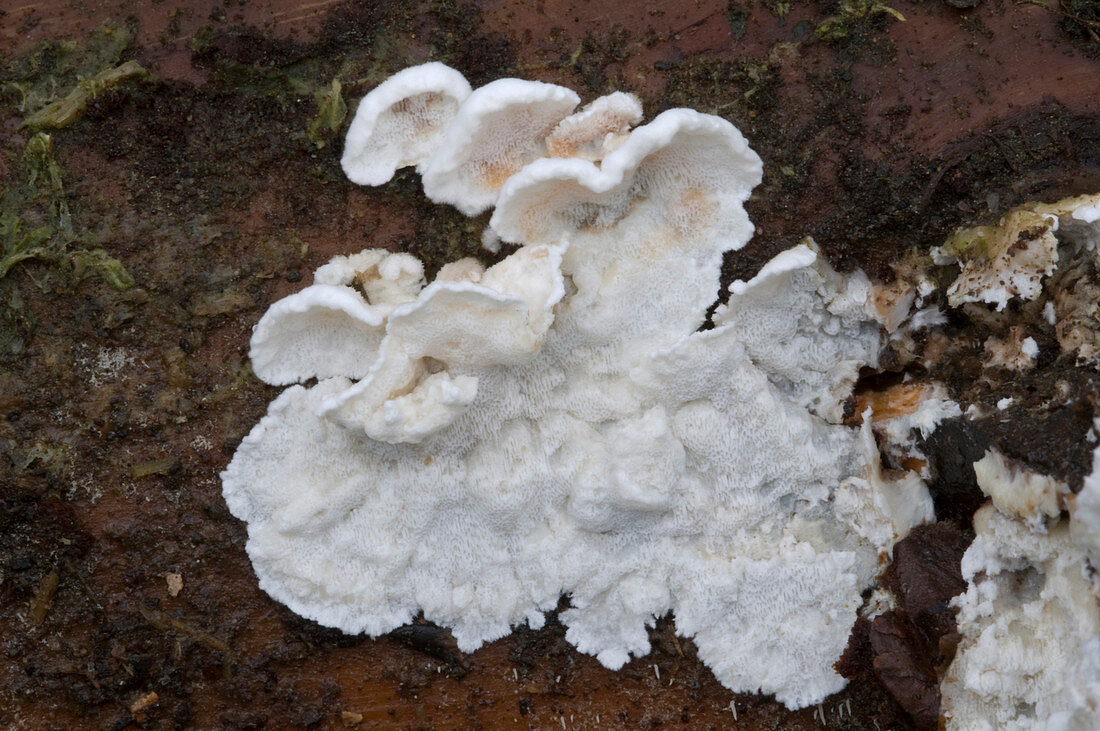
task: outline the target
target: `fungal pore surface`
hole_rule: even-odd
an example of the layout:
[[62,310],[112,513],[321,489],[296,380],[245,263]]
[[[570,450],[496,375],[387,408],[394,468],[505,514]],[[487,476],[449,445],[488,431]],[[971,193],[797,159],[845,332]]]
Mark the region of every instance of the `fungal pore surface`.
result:
[[[749,281],[738,281],[708,322],[724,253],[743,247],[753,230],[742,205],[761,178],[761,161],[726,120],[681,108],[664,112],[642,127],[639,102],[625,93],[601,98],[578,112],[573,91],[535,82],[502,79],[468,94],[445,67],[431,64],[405,71],[364,99],[350,130],[343,164],[351,177],[377,184],[398,165],[417,165],[431,197],[471,213],[494,207],[487,239],[519,246],[488,269],[470,259],[447,264],[429,284],[417,259],[376,249],[337,258],[317,271],[313,285],[274,304],[254,330],[251,351],[255,373],[270,384],[289,385],[243,442],[222,477],[227,505],[249,527],[247,548],[262,589],[299,614],[349,633],[384,634],[419,615],[451,629],[462,651],[470,651],[524,623],[537,628],[565,594],[569,605],[560,615],[571,643],[613,669],[649,651],[647,626],[671,611],[680,635],[694,638],[701,658],[731,690],[772,693],[792,709],[816,703],[845,684],[832,666],[844,650],[863,598],[895,542],[933,513],[926,487],[915,473],[883,476],[868,420],[861,431],[838,423],[859,368],[876,364],[881,328],[866,276],[834,272],[809,241],[777,256]],[[381,155],[375,129],[397,150]]]

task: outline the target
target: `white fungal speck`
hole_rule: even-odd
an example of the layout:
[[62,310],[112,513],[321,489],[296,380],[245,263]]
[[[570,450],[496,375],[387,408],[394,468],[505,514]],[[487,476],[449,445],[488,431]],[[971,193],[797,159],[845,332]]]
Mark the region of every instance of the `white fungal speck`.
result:
[[1048,300],[1044,305],[1042,313],[1045,320],[1049,325],[1054,326],[1057,322],[1057,316],[1053,301]]

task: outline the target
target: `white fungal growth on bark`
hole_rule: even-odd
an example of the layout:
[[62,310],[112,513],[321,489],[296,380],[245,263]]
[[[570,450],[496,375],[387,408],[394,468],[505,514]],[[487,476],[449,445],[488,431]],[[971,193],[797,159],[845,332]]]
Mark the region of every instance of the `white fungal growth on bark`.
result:
[[[771,693],[792,708],[815,704],[845,684],[833,668],[883,556],[916,522],[931,519],[931,502],[919,478],[890,481],[880,473],[873,438],[835,422],[860,366],[874,365],[881,337],[865,276],[840,276],[807,244],[780,255],[752,280],[736,284],[706,330],[706,312],[717,296],[722,255],[743,246],[754,230],[742,206],[761,176],[761,161],[729,122],[689,110],[671,110],[637,129],[632,98],[616,98],[562,123],[578,101],[574,95],[510,79],[471,93],[420,168],[440,192],[444,173],[480,176],[463,202],[449,192],[441,197],[470,212],[494,204],[493,235],[521,247],[494,267],[459,261],[425,287],[416,265],[375,251],[343,258],[321,269],[315,284],[273,306],[255,331],[252,347],[258,375],[274,383],[318,381],[286,388],[242,444],[222,477],[227,505],[249,527],[248,551],[263,589],[301,615],[348,632],[383,633],[422,615],[452,630],[460,648],[468,652],[526,622],[535,628],[566,593],[571,606],[560,615],[569,641],[613,669],[650,650],[646,627],[670,611],[720,681],[733,690]],[[585,157],[548,158],[547,134],[557,152],[570,148],[561,139],[609,143],[576,145]]]

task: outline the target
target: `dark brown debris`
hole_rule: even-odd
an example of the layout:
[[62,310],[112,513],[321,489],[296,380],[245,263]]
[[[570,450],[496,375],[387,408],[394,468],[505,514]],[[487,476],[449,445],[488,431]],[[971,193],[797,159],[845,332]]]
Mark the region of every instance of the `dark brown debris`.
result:
[[882,586],[894,594],[900,605],[869,620],[861,618],[856,623],[846,651],[835,667],[845,677],[872,680],[881,684],[921,729],[936,729],[938,724],[940,699],[939,682],[952,658],[957,637],[954,611],[947,603],[966,588],[960,569],[961,558],[970,541],[969,537],[950,522],[920,525],[894,547],[892,562],[883,575]]

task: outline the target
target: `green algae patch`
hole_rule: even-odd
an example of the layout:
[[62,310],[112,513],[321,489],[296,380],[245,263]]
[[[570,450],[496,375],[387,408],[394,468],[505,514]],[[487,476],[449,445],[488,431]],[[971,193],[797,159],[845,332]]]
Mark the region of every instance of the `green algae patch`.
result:
[[317,114],[312,118],[307,126],[307,137],[319,150],[335,138],[336,133],[340,130],[347,115],[347,106],[342,95],[342,85],[338,78],[334,78],[329,87],[316,90],[314,94],[318,109]]
[[26,126],[60,128],[77,120],[91,97],[144,72],[136,62],[122,61],[132,45],[133,33],[129,28],[103,24],[84,41],[48,41],[40,44],[24,56],[14,61],[4,70],[2,88],[5,96],[14,100]]
[[13,176],[14,182],[0,193],[0,279],[4,278],[17,264],[30,259],[53,260],[61,254],[72,232],[71,218],[64,194],[62,179],[63,171],[52,155],[52,138],[41,132],[29,139],[24,148],[21,170],[17,170]]
[[[74,225],[70,204],[72,192],[66,189],[66,173],[54,155],[54,136],[42,130],[60,130],[78,122],[94,99],[128,81],[152,78],[138,62],[124,59],[134,38],[130,28],[103,24],[82,41],[47,41],[5,66],[1,75],[3,98],[22,119],[21,128],[35,131],[25,142],[21,156],[9,161],[9,177],[0,192],[0,282],[26,261],[50,265],[75,281],[96,275],[117,291],[132,288],[134,281],[125,266],[99,245],[95,234]],[[4,312],[4,331],[10,330],[22,301],[17,292],[7,287],[0,297]]]
[[67,266],[77,280],[98,275],[116,290],[126,290],[134,284],[134,280],[121,263],[104,250],[95,246],[96,240],[92,233],[74,229],[64,182],[64,170],[54,157],[52,136],[39,132],[29,139],[24,148],[21,168],[13,170],[12,183],[0,192],[0,280],[4,279],[19,263],[34,260]]
[[824,19],[814,30],[814,37],[818,40],[825,42],[835,42],[848,38],[853,32],[853,28],[862,21],[873,16],[888,16],[902,23],[906,20],[902,13],[887,5],[876,0],[848,0],[840,5],[837,13]]
[[108,90],[128,80],[136,78],[151,78],[150,74],[136,61],[131,60],[113,68],[107,69],[88,79],[83,79],[70,91],[64,97],[49,104],[30,115],[23,122],[23,126],[34,128],[43,128],[60,129],[80,120],[86,110],[89,102]]
[[73,267],[74,278],[81,279],[91,276],[98,276],[116,291],[124,291],[132,287],[135,283],[135,279],[120,261],[101,248],[96,249],[75,251],[68,254],[68,259]]

